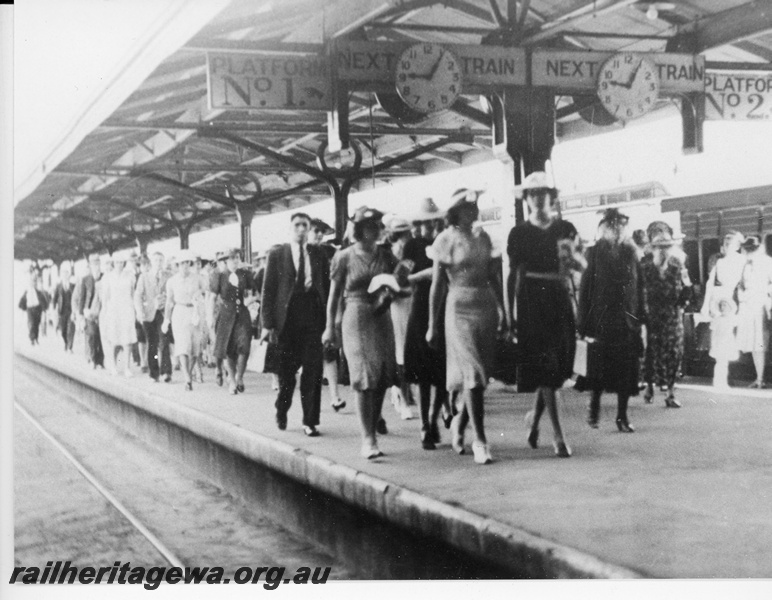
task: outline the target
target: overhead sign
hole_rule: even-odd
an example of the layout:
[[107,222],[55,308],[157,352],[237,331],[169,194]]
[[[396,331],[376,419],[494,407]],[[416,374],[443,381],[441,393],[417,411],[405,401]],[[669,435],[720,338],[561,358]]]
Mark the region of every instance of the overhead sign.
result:
[[328,109],[330,105],[331,89],[329,65],[326,56],[312,55],[301,56],[282,54],[207,53],[209,107],[213,109]]
[[[526,85],[526,57],[524,49],[489,46],[479,46],[448,44],[440,44],[455,55],[459,63],[466,93],[471,88],[508,85]],[[333,50],[333,57],[337,71],[337,77],[342,80],[362,82],[372,82],[393,81],[398,58],[404,50],[415,43],[352,41],[345,40],[337,42]]]
[[719,120],[767,120],[772,119],[772,72],[752,72],[748,71],[730,72],[709,71],[706,76],[706,119]]
[[[604,62],[616,53],[609,52],[555,51],[554,50],[534,50],[532,57],[532,85],[554,87],[565,93],[594,91],[597,86],[599,71]],[[705,85],[705,74],[704,57],[687,54],[657,53],[641,53],[648,57],[655,65],[660,81],[660,92],[664,94],[692,92],[703,92]]]

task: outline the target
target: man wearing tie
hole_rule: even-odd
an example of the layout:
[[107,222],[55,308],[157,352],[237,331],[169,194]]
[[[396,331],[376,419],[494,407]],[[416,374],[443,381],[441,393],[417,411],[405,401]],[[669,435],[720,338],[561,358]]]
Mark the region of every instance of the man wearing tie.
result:
[[288,411],[291,405],[296,383],[296,372],[302,367],[300,386],[304,432],[308,437],[318,436],[322,378],[322,348],[321,337],[325,327],[325,305],[329,284],[329,263],[323,252],[317,247],[306,243],[311,220],[306,213],[294,213],[291,218],[292,242],[272,248],[268,254],[262,292],[262,315],[263,334],[261,339],[277,343],[279,358],[279,393],[275,404],[277,425],[280,430],[286,429]]
[[157,382],[162,374],[165,382],[170,382],[172,377],[172,367],[169,344],[169,335],[161,330],[164,318],[164,312],[166,301],[166,284],[170,274],[164,268],[164,255],[159,252],[154,252],[151,258],[151,270],[139,274],[134,295],[134,302],[137,319],[141,321],[147,342],[147,359],[150,377]]
[[89,257],[89,272],[79,281],[74,295],[78,301],[74,303],[73,309],[76,313],[79,327],[83,329],[85,337],[89,361],[94,369],[98,367],[104,368],[104,357],[99,327],[99,312],[95,309],[98,302],[98,293],[97,284],[101,277],[100,259],[98,255],[92,253]]

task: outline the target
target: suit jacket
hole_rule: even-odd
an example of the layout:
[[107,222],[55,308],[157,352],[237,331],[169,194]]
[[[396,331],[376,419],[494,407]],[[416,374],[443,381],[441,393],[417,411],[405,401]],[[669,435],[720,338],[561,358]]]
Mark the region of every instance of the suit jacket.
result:
[[[295,285],[296,271],[292,256],[291,245],[287,243],[273,248],[268,252],[262,291],[262,300],[261,315],[263,328],[274,329],[279,334],[285,325],[288,305]],[[329,262],[324,252],[315,245],[306,245],[312,277],[312,288],[319,296],[319,304],[321,308],[319,317],[323,326],[326,314],[325,310],[329,286]]]
[[60,318],[70,316],[72,309],[71,302],[75,285],[70,283],[64,284],[60,282],[57,286],[53,298],[53,304]]
[[[134,295],[134,305],[137,319],[144,322],[154,321],[157,310],[164,311],[166,302],[166,285],[171,274],[166,270],[161,270],[158,281],[153,271],[144,272],[140,273],[137,279]],[[160,302],[158,299],[160,294]]]
[[73,308],[77,315],[83,315],[85,309],[90,309],[94,301],[96,293],[96,282],[92,274],[88,273],[78,281],[76,293],[77,302]]

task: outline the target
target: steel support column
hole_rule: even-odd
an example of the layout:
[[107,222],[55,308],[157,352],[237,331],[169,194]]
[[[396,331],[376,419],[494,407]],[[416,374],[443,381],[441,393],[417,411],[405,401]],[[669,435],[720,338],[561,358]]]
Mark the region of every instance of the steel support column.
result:
[[250,203],[237,203],[236,208],[240,229],[242,257],[245,262],[251,262],[252,252],[251,227],[255,211],[254,206]]

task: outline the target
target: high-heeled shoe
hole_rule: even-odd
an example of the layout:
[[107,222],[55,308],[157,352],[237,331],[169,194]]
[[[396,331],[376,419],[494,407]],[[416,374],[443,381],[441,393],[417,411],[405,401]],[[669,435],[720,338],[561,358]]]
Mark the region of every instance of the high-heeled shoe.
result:
[[626,419],[616,418],[616,424],[620,432],[627,433],[631,433],[635,431],[632,425]]
[[537,426],[534,426],[535,412],[532,410],[525,414],[524,421],[529,430],[529,433],[527,439],[529,446],[533,449],[537,449],[538,447],[539,430]]
[[489,464],[493,462],[490,452],[488,444],[484,444],[480,442],[476,441],[472,443],[472,448],[474,456],[474,461],[478,464]]
[[365,442],[362,447],[361,452],[361,456],[366,459],[370,460],[384,456],[375,443]]
[[188,391],[192,391],[193,389],[192,382],[186,382],[185,386],[185,390]]
[[425,450],[436,450],[436,445],[432,439],[431,432],[427,430],[423,430],[421,433],[421,438],[422,448]]
[[669,394],[665,399],[665,403],[668,408],[679,408],[682,406],[680,402],[678,402],[672,394]]
[[443,408],[443,411],[441,417],[444,425],[446,429],[450,429],[450,428],[452,421],[454,415],[450,411],[446,412]]
[[461,455],[465,454],[464,441],[464,434],[460,430],[460,412],[452,419],[450,428],[451,434],[451,445],[453,449],[457,454]]
[[331,406],[335,412],[339,412],[341,410],[346,407],[346,401],[342,400],[338,398],[339,399],[337,399],[331,403]]
[[572,454],[570,447],[563,441],[557,441],[553,443],[556,456],[564,458],[570,457]]

